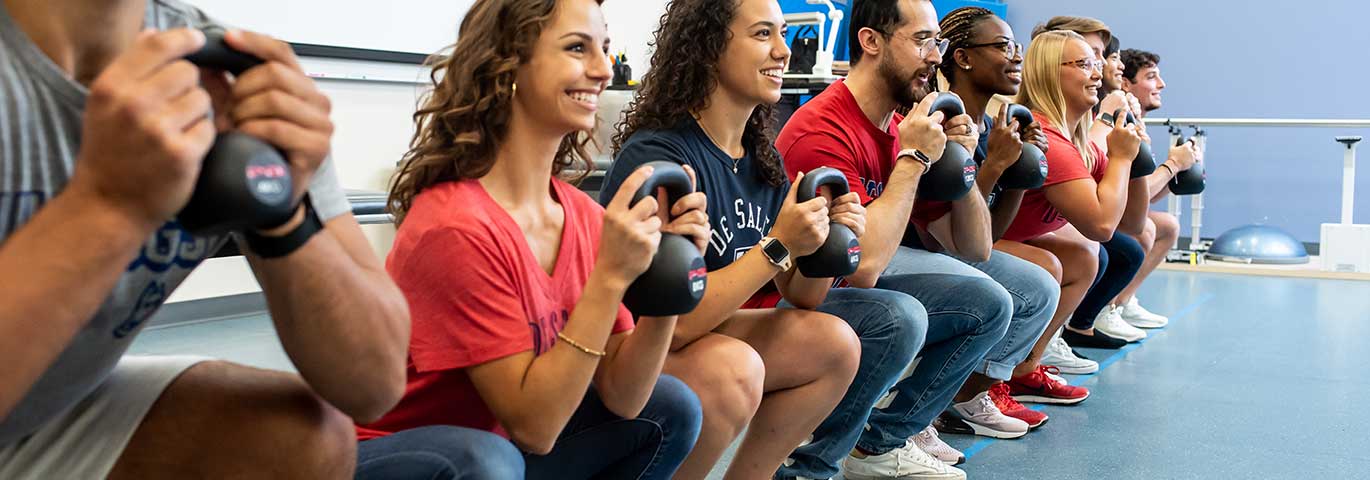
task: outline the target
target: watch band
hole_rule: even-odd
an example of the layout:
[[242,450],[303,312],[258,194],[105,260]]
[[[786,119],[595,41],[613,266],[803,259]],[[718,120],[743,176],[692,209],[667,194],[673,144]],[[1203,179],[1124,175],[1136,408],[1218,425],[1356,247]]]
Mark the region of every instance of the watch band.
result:
[[[758,244],[758,248],[760,248],[763,255],[772,264],[781,269],[781,272],[791,270],[793,263],[792,258],[787,248],[777,238],[768,236],[762,238]],[[773,244],[784,250],[784,254],[778,259],[773,257],[767,249]]]
[[896,156],[896,160],[905,157],[909,157],[923,164],[926,169],[930,169],[933,162],[925,153],[913,148],[908,148],[900,151]]
[[1112,113],[1105,112],[1100,114],[1099,121],[1100,121],[1111,128],[1114,127],[1116,119]]
[[304,209],[304,217],[300,224],[293,230],[285,235],[277,237],[264,236],[250,230],[242,233],[250,250],[261,258],[278,258],[287,256],[306,244],[309,239],[324,228],[323,224],[312,205],[309,195],[302,198],[302,205]]

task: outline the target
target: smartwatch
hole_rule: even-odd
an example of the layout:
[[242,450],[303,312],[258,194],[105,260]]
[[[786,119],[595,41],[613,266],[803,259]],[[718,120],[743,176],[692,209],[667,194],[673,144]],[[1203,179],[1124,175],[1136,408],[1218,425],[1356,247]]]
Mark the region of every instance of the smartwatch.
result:
[[301,247],[313,236],[324,228],[322,223],[316,212],[307,193],[301,202],[304,209],[304,217],[301,223],[292,231],[282,236],[271,237],[261,235],[251,230],[243,232],[243,236],[250,250],[260,257],[269,259],[287,256]]
[[769,262],[784,271],[788,271],[792,266],[792,262],[789,251],[777,238],[767,236],[763,238],[758,245],[762,252]]
[[916,149],[911,148],[902,150],[897,154],[896,159],[907,157],[912,158],[925,166],[925,170],[930,169],[933,162],[926,154]]

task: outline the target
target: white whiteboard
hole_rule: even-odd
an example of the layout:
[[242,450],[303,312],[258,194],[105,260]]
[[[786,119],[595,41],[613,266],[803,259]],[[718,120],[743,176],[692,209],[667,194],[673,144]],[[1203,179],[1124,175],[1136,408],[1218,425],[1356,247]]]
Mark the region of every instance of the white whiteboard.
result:
[[393,0],[386,2],[367,0],[185,0],[202,10],[212,18],[232,26],[265,33],[289,42],[429,54],[434,53],[455,42],[460,22],[475,0]]

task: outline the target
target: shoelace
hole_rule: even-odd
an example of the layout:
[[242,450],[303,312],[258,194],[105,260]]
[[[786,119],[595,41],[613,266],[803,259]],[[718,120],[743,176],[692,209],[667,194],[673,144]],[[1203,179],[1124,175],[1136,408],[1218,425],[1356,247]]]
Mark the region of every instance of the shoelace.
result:
[[980,396],[980,405],[981,409],[980,413],[994,414],[997,413],[1001,414],[1002,412],[991,398],[991,395],[986,394]]
[[993,399],[994,403],[1001,413],[1013,411],[1023,408],[1022,404],[1013,399],[1009,391],[1008,384],[1000,383],[991,387],[989,396]]
[[1047,374],[1049,373],[1052,375],[1060,375],[1059,367],[1047,365],[1039,365],[1038,369],[1032,372],[1030,375],[1040,382],[1053,388],[1058,388],[1062,386],[1059,382]]
[[1070,358],[1073,356],[1067,343],[1061,338],[1057,337],[1049,343],[1049,349],[1053,355],[1062,358]]

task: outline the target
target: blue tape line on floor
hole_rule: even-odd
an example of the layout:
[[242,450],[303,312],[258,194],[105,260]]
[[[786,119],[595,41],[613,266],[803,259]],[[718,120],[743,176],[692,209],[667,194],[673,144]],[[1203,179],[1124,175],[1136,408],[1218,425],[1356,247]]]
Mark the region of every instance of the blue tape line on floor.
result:
[[[1096,376],[1113,364],[1156,336],[1150,336],[1138,342],[1127,345],[1099,364],[1099,370],[1094,373],[1086,375],[1080,375],[1074,384],[1078,385]],[[1171,317],[1172,321],[1182,319],[1192,313],[1205,303],[1214,298],[1214,294],[1206,293]],[[985,438],[978,441],[963,451],[964,457],[968,460],[978,453],[999,440],[994,438]],[[1049,405],[1039,404],[1029,408],[1037,412],[1044,409]]]

